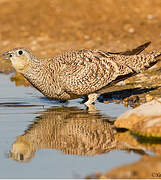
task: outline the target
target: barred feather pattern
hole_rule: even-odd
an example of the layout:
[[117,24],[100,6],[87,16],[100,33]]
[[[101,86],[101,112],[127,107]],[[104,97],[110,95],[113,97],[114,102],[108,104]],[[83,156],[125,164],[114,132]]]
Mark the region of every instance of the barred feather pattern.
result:
[[24,75],[33,85],[47,97],[52,99],[67,100],[77,98],[94,92],[98,92],[99,90],[104,88],[111,84],[115,84],[115,82],[118,82],[145,70],[145,69],[150,68],[153,64],[157,62],[158,58],[161,54],[161,53],[153,52],[148,54],[138,55],[129,55],[113,54],[105,52],[98,50],[89,50],[83,49],[83,50],[67,52],[53,58],[47,59],[41,59],[38,61],[33,61],[32,65]]

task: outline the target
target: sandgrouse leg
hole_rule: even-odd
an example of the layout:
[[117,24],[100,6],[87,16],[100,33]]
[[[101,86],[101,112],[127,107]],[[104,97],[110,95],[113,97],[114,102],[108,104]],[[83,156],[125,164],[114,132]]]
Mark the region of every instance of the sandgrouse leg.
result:
[[98,96],[100,96],[96,93],[91,93],[93,94],[90,94],[89,93],[88,98],[87,102],[83,103],[87,106],[88,106],[92,104],[96,101]]

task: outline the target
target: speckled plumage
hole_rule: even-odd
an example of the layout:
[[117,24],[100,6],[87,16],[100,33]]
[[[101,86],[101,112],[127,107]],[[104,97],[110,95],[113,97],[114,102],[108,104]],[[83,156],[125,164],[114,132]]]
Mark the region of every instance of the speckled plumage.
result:
[[[86,49],[74,51],[66,52],[53,58],[45,59],[39,59],[34,56],[31,52],[23,48],[15,49],[7,53],[14,55],[15,51],[21,50],[25,54],[22,56],[16,54],[14,58],[11,59],[12,63],[19,63],[23,58],[23,64],[27,58],[28,64],[25,66],[24,64],[24,71],[22,67],[19,73],[21,73],[40,91],[49,98],[57,100],[67,100],[81,97],[82,96],[92,94],[100,94],[102,89],[108,86],[113,85],[118,82],[136,74],[143,71],[151,66],[157,62],[157,57],[161,56],[161,53],[153,52],[148,54],[140,55],[139,53],[147,47],[150,43],[147,43],[133,50],[120,53],[116,53],[106,52],[99,50],[90,50]],[[15,70],[19,71],[17,66]],[[90,102],[95,100],[97,96]],[[17,60],[17,55],[20,60]]]

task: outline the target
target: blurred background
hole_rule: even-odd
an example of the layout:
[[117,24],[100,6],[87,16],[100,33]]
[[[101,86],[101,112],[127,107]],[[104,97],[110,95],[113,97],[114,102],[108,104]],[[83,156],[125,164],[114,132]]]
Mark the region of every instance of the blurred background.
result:
[[[152,45],[145,51],[155,50],[159,50],[161,46],[161,0],[115,0],[116,1],[110,0],[69,0],[33,0],[35,1],[27,0],[0,0],[1,11],[0,12],[0,53],[16,47],[25,47],[31,49],[36,56],[41,57],[51,57],[68,50],[74,49],[91,48],[95,48],[108,51],[124,51],[135,47],[147,41],[152,41]],[[10,63],[0,59],[0,72],[7,73],[14,71]],[[18,82],[16,83],[28,85],[20,75],[14,77],[10,80]]]
[[159,49],[161,45],[161,0],[116,0],[83,0],[43,0],[45,1],[37,0],[0,0],[1,11],[0,12],[0,52],[6,51],[8,49],[23,46],[27,47],[33,50],[36,55],[41,56],[49,56],[54,55],[66,50],[84,48],[96,48],[114,51],[119,51],[134,47],[149,40],[153,42],[151,48],[155,49]]

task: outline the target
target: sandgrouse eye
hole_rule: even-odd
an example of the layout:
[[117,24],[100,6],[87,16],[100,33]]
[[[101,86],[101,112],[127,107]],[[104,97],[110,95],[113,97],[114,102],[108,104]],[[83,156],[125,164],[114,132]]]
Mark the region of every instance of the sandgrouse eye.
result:
[[22,55],[23,53],[23,51],[21,50],[17,52],[19,53],[17,54]]

